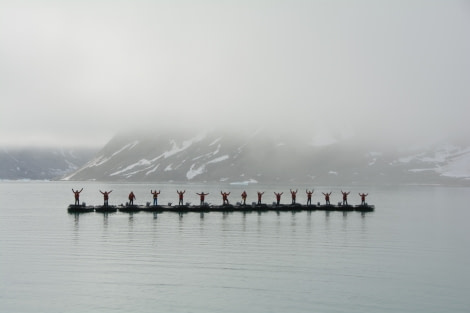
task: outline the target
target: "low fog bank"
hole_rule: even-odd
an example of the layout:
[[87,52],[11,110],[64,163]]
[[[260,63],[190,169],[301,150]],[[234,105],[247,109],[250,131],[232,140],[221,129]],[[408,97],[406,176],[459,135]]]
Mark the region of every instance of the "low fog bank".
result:
[[164,113],[158,114],[151,113],[144,116],[137,114],[127,120],[113,119],[116,123],[105,124],[95,129],[84,121],[83,126],[74,126],[55,133],[53,137],[42,137],[40,132],[33,132],[26,134],[26,140],[4,140],[0,143],[0,147],[11,149],[42,148],[68,149],[73,148],[95,150],[101,149],[116,136],[121,137],[150,138],[154,137],[170,139],[185,139],[206,133],[218,133],[222,136],[226,135],[230,137],[249,138],[253,136],[264,136],[267,140],[282,144],[324,146],[339,143],[350,147],[359,146],[363,148],[368,147],[372,150],[381,150],[390,151],[416,148],[440,144],[451,144],[461,146],[470,146],[470,138],[466,135],[470,132],[469,125],[455,125],[451,126],[438,123],[422,122],[418,120],[408,126],[400,119],[378,122],[372,118],[364,119],[352,116],[349,121],[343,121],[332,116],[330,123],[329,117],[320,120],[299,114],[290,115],[264,114],[257,118],[236,115],[188,116],[184,114],[174,118],[166,118]]
[[118,134],[84,167],[63,179],[70,180],[135,181],[222,182],[232,183],[248,181],[266,182],[281,181],[344,183],[405,183],[466,184],[470,175],[470,170],[467,165],[470,155],[470,146],[463,148],[447,144],[430,146],[416,145],[399,148],[383,150],[379,145],[367,145],[363,142],[356,141],[355,136],[343,137],[327,136],[313,146],[309,132],[298,135],[285,131],[263,127],[253,129],[246,127],[236,133],[226,128],[202,131],[199,127],[187,127],[173,130],[164,129],[149,131],[134,130]]
[[339,144],[352,149],[356,147],[362,150],[393,152],[399,150],[412,150],[437,145],[447,144],[461,146],[470,146],[470,139],[467,135],[470,131],[461,129],[457,132],[448,132],[437,125],[431,129],[424,130],[418,123],[406,129],[398,120],[392,130],[379,127],[374,127],[366,123],[360,127],[355,127],[351,124],[346,124],[341,127],[333,128],[323,122],[317,123],[308,121],[308,118],[298,119],[292,118],[292,122],[282,121],[242,121],[234,124],[232,119],[225,123],[219,122],[206,122],[200,121],[192,123],[182,121],[178,123],[141,123],[138,127],[129,125],[117,132],[112,138],[117,137],[140,138],[179,139],[184,140],[209,133],[217,134],[221,137],[237,138],[247,140],[253,137],[264,138],[270,142],[274,142],[280,145],[285,144],[292,146],[311,146],[322,147],[334,144]]

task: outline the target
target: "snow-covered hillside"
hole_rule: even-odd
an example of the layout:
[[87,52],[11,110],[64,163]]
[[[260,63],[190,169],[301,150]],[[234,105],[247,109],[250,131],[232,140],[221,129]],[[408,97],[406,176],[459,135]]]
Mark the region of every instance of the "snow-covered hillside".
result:
[[401,157],[397,160],[397,162],[411,165],[409,171],[414,172],[432,171],[446,177],[470,179],[470,147],[461,147],[448,144],[439,146],[426,149],[428,150],[418,152],[407,156]]
[[196,133],[167,132],[154,136],[136,134],[115,136],[91,161],[63,179],[68,180],[141,181],[166,182],[170,181],[189,182],[227,182],[231,183],[282,182],[297,182],[317,184],[392,184],[396,183],[439,184],[470,184],[470,147],[463,147],[452,145],[444,145],[410,150],[404,149],[399,153],[374,149],[356,144],[352,138],[348,138],[323,145],[290,141],[259,130],[254,133],[245,135],[215,131]]

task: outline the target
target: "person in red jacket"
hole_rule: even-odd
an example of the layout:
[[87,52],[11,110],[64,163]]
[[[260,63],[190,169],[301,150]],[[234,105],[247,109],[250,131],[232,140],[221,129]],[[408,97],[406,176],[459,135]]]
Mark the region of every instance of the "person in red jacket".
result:
[[157,192],[156,190],[154,191],[151,190],[151,194],[153,195],[153,205],[156,206],[158,205],[158,196],[160,193],[160,191]]
[[75,191],[72,187],[73,194],[74,192],[75,204],[73,205],[80,205],[79,196],[83,189],[83,187],[80,191],[76,190]]
[[322,192],[322,193],[325,197],[325,201],[326,205],[330,205],[330,197],[332,193],[333,192],[327,193],[326,194]]
[[227,204],[227,205],[229,204],[228,197],[230,195],[230,191],[229,193],[223,192],[221,190],[221,194],[223,199],[223,205]]
[[264,192],[259,192],[258,190],[257,195],[258,199],[258,203],[256,204],[260,205],[262,204],[261,199],[262,201],[262,194],[263,196]]
[[241,193],[242,200],[242,202],[243,200],[242,205],[246,205],[246,201],[247,195],[246,191],[243,191],[242,195]]
[[281,196],[283,193],[284,192],[278,193],[274,192],[274,193],[276,197],[276,205],[279,206],[281,198]]
[[346,205],[348,205],[347,198],[347,196],[351,193],[349,192],[344,192],[341,190],[342,195],[343,199],[343,203],[341,204]]
[[108,206],[109,195],[112,191],[112,190],[108,192],[108,191],[103,192],[100,190],[99,190],[101,194],[102,192],[104,199],[104,206]]
[[293,206],[295,203],[296,205],[296,195],[298,191],[297,189],[296,191],[290,190],[292,201]]
[[368,194],[360,193],[359,192],[359,196],[361,197],[361,205],[366,205],[365,200],[366,196],[368,196]]
[[207,195],[209,195],[209,193],[206,193],[203,192],[199,193],[195,193],[200,196],[200,206],[203,206],[204,204],[206,194]]
[[129,204],[130,206],[133,205],[133,200],[137,198],[135,196],[133,192],[134,191],[131,191],[128,197],[129,201]]
[[314,191],[312,188],[312,191],[306,190],[307,198],[307,206],[310,205],[311,205],[311,203],[312,195]]
[[183,197],[185,196],[183,196],[185,192],[185,190],[183,191],[178,191],[177,189],[177,192],[179,196],[179,205],[183,205]]

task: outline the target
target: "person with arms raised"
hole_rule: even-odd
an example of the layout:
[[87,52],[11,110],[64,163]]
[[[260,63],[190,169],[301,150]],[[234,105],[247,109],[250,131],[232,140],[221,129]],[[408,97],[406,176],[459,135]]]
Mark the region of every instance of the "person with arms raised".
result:
[[210,194],[208,193],[200,192],[202,193],[195,193],[200,196],[200,206],[203,206],[205,201],[205,196]]
[[103,192],[100,190],[99,190],[101,194],[103,194],[104,199],[104,203],[103,205],[107,207],[108,205],[109,195],[112,191],[113,190]]
[[153,205],[156,206],[158,205],[158,196],[160,193],[160,191],[157,192],[157,190],[153,191],[151,189],[151,193],[153,196]]
[[323,196],[324,194],[325,200],[326,205],[330,205],[330,197],[332,193],[333,192],[325,193],[322,192]]
[[185,190],[183,191],[178,191],[177,189],[177,192],[179,196],[179,205],[183,205],[183,202]]
[[80,191],[76,190],[75,191],[72,187],[72,190],[74,194],[75,201],[75,205],[80,205],[79,197],[80,193],[83,191],[83,187]]

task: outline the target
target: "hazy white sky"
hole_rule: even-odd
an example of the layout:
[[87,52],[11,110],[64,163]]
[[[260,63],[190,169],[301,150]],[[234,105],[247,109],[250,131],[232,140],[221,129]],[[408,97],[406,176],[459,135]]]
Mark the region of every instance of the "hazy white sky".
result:
[[186,123],[205,125],[213,122],[240,128],[257,123],[297,129],[302,132],[329,131],[351,132],[359,136],[392,141],[408,138],[430,138],[457,133],[470,134],[470,1],[439,0],[325,1],[138,1],[94,1],[30,2],[2,1],[0,5],[0,144],[103,144],[119,130],[139,125],[179,127]]

